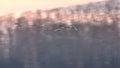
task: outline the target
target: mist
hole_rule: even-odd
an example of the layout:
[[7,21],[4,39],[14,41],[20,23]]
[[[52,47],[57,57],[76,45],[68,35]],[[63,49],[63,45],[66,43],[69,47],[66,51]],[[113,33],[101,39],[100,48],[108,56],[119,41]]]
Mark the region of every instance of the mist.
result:
[[14,14],[4,15],[6,16],[0,16],[0,68],[120,68],[120,53],[119,55],[120,49],[120,19],[119,6],[118,2],[114,2],[111,7],[112,0],[109,1],[92,3],[83,5],[79,5],[75,6],[77,8],[75,9],[71,9],[70,7],[66,8],[57,8],[49,10],[36,10],[35,12],[29,11],[22,13],[18,18],[14,17]]

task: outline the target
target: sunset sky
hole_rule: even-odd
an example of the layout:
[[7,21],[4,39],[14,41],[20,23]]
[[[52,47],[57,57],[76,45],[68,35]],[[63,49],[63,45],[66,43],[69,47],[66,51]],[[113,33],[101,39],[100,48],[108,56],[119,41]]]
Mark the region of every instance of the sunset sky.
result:
[[100,0],[0,0],[0,15],[3,15],[7,13],[12,13],[10,12],[18,14],[24,11],[30,10],[43,9],[49,9],[57,7],[65,7],[78,4],[82,4],[90,2],[102,1]]

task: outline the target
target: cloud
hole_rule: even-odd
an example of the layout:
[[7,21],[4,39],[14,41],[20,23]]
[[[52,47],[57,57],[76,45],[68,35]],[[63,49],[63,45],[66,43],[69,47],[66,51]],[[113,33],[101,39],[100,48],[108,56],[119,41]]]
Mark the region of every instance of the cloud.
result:
[[95,1],[100,1],[98,0],[83,0],[85,1],[81,0],[71,0],[73,1],[67,0],[0,0],[0,14],[3,13],[13,12],[16,13],[23,11],[29,10],[44,9],[48,9],[57,7],[66,6],[64,7],[71,5],[79,4],[84,3]]

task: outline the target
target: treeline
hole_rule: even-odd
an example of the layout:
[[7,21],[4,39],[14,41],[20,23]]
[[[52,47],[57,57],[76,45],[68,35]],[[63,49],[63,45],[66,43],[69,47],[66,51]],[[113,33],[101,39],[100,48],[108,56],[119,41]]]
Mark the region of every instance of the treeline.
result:
[[92,23],[87,22],[89,23],[75,22],[74,21],[70,24],[72,25],[68,25],[63,22],[58,22],[58,23],[50,21],[51,20],[36,19],[32,21],[33,23],[34,24],[30,26],[28,21],[26,18],[22,17],[21,17],[17,19],[16,24],[16,28],[14,29],[10,28],[7,28],[7,32],[5,35],[1,30],[0,35],[0,67],[3,68],[118,68],[120,67],[119,62],[120,64],[119,58],[120,60],[119,50],[120,52],[120,46],[119,25],[119,21],[113,20],[114,21],[110,24],[107,24],[107,23],[103,21],[102,24],[97,25]]
[[[38,10],[34,17],[28,13],[23,14],[23,16],[16,18],[15,19],[13,15],[3,16],[5,17],[0,17],[0,68],[120,68],[120,53],[119,55],[120,49],[120,22],[118,18],[115,17],[117,16],[110,13],[111,12],[106,12],[106,14],[110,15],[114,15],[111,18],[111,19],[99,21],[94,20],[88,21],[80,21],[72,20],[73,18],[70,20],[64,21],[60,21],[61,19],[59,19],[59,14],[58,13],[56,18],[60,20],[55,21],[51,18],[50,20],[49,13],[46,18],[42,19],[39,11]],[[106,4],[108,5],[106,5],[109,11],[112,11],[110,4]],[[111,3],[112,0],[110,0],[110,3]]]

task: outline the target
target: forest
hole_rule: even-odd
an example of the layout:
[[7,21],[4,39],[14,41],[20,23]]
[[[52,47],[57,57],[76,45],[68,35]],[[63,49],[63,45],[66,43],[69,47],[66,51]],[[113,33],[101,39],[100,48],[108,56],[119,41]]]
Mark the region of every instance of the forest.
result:
[[[120,68],[120,53],[119,55],[120,49],[120,16],[118,9],[114,11],[113,10],[114,6],[110,7],[110,4],[107,3],[106,7],[108,12],[103,12],[101,16],[101,12],[95,13],[82,11],[80,10],[76,12],[77,11],[71,11],[65,10],[63,11],[59,10],[55,10],[45,11],[45,16],[42,12],[42,10],[38,10],[34,13],[30,12],[31,11],[23,13],[20,17],[16,18],[11,14],[4,16],[0,16],[0,68]],[[55,15],[51,15],[52,13],[54,14],[55,12]]]

